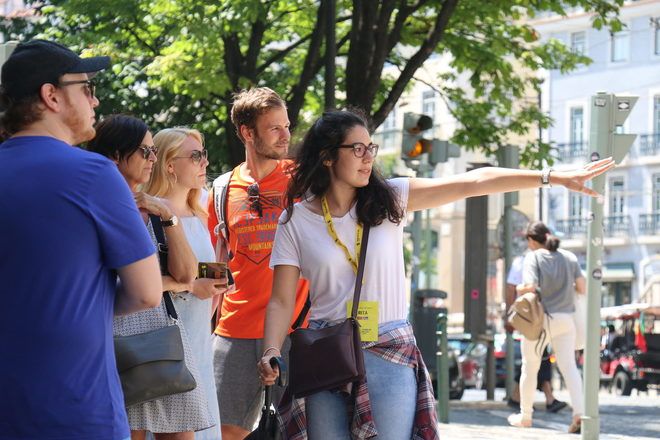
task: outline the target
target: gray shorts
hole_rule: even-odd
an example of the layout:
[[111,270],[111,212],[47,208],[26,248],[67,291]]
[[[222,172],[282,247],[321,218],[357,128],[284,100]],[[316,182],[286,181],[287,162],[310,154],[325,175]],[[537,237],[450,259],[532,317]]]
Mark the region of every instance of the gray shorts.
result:
[[[263,352],[262,339],[246,339],[230,338],[214,335],[213,346],[214,368],[216,385],[220,410],[220,420],[223,425],[234,425],[239,426],[248,431],[252,431],[259,417],[263,403],[263,389],[257,371],[257,364]],[[273,390],[273,403],[280,402],[284,389],[274,385]],[[288,366],[288,355],[290,344],[288,336],[284,342],[282,349],[282,355]]]

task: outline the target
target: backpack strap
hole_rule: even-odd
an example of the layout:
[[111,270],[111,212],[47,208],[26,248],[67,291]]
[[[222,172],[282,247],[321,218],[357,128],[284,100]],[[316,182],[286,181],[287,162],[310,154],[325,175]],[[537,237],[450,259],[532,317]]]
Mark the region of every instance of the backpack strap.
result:
[[215,228],[214,232],[218,240],[223,240],[229,259],[231,256],[229,249],[229,230],[227,222],[228,194],[230,182],[233,172],[233,170],[223,174],[214,180],[213,185],[214,208],[218,223]]

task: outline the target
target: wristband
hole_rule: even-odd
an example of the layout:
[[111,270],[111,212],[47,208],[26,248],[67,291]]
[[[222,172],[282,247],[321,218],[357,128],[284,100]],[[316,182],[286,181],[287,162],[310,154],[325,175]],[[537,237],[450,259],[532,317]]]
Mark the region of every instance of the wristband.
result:
[[262,358],[266,356],[266,355],[269,351],[273,350],[277,351],[277,353],[280,357],[281,355],[280,349],[279,349],[275,347],[269,347],[263,352],[262,357]]

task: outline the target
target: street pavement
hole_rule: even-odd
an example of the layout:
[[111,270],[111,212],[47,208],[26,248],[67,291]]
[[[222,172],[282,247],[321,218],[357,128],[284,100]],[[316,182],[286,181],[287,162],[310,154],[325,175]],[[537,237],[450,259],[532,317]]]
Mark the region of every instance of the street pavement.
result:
[[[577,439],[581,436],[566,433],[571,420],[571,411],[569,406],[556,414],[545,412],[545,403],[542,393],[537,391],[533,424],[533,428],[517,428],[509,426],[506,419],[513,412],[503,400],[505,391],[497,388],[494,401],[485,401],[486,392],[481,390],[466,390],[462,400],[450,402],[449,423],[439,425],[441,439],[521,439],[525,440],[540,439]],[[638,394],[633,390],[633,395],[626,397],[612,395],[602,390],[599,396],[600,420],[600,439],[660,439],[660,393],[653,391]],[[569,403],[569,396],[565,390],[555,392],[555,397]]]

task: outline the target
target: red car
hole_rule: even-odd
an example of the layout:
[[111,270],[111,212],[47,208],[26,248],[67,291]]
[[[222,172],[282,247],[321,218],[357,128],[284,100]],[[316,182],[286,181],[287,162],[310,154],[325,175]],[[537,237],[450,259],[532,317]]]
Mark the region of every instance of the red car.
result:
[[654,331],[660,322],[660,307],[650,307],[644,304],[631,305],[603,308],[601,312],[601,317],[607,324],[607,332],[602,339],[600,369],[601,367],[601,385],[606,386],[614,393],[625,396],[630,395],[633,388],[644,391],[651,387],[660,388],[660,334]]

